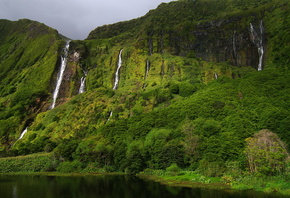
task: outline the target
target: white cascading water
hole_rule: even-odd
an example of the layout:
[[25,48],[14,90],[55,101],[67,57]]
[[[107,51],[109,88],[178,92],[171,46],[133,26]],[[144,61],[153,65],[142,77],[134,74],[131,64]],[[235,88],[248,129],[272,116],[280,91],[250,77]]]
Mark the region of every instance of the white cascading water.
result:
[[148,59],[147,59],[146,63],[146,67],[145,80],[147,79],[150,68],[150,63]]
[[[119,76],[119,72],[122,65],[122,53],[123,49],[121,49],[119,53],[118,60],[118,65],[115,75],[115,80],[113,88],[113,90],[116,90],[118,88],[119,78],[120,78]],[[107,121],[108,123],[113,114],[113,111],[110,111],[109,117],[108,117]]]
[[22,139],[25,134],[27,133],[28,129],[28,127],[26,127],[21,134],[18,140]]
[[84,72],[84,76],[81,78],[81,82],[79,90],[79,94],[81,94],[81,93],[85,92],[85,84],[87,73],[88,72]]
[[110,111],[109,118],[108,116],[107,122],[109,122],[111,117],[112,117],[113,113],[113,111]]
[[254,28],[251,22],[250,24],[251,38],[252,42],[256,45],[258,49],[259,59],[258,67],[258,71],[260,71],[262,70],[263,58],[264,54],[263,37],[264,32],[263,23],[261,19],[259,27],[259,32],[257,33]]
[[70,43],[70,41],[69,39],[66,43],[64,50],[63,48],[64,52],[63,55],[61,57],[61,67],[57,77],[57,81],[55,89],[53,95],[53,102],[51,106],[51,108],[52,110],[55,106],[56,102],[59,92],[60,87],[62,82],[64,72],[66,67],[67,61],[68,52]]
[[215,79],[218,79],[218,75],[215,71],[214,75]]
[[118,61],[118,65],[115,75],[115,80],[113,88],[113,90],[116,90],[118,86],[119,82],[119,77],[120,79],[119,75],[120,69],[122,65],[122,53],[123,49],[121,49],[119,55]]

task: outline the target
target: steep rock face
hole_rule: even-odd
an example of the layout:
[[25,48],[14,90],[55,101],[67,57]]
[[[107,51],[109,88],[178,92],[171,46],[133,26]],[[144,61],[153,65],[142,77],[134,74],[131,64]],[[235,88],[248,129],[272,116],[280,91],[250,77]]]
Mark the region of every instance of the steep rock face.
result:
[[[117,42],[121,42],[125,40],[136,39],[136,47],[149,55],[156,53],[164,53],[168,52],[173,55],[195,58],[200,58],[203,60],[211,62],[221,62],[226,61],[235,66],[250,66],[258,70],[259,56],[257,46],[252,42],[250,26],[251,22],[256,28],[264,17],[263,10],[254,10],[245,14],[243,11],[232,14],[230,10],[232,5],[224,5],[225,1],[218,2],[196,1],[178,1],[160,5],[157,9],[149,12],[148,14],[141,18],[106,26],[99,27],[92,31],[88,37],[89,40],[115,38]],[[266,33],[260,36],[266,41]],[[264,42],[264,48],[267,49],[266,42]],[[240,5],[233,5],[238,7]]]
[[0,116],[0,142],[9,143],[18,136],[18,133],[22,131],[26,124],[30,123],[37,114],[45,109],[50,96],[50,86],[55,67],[57,64],[57,54],[59,43],[61,39],[57,31],[43,24],[26,19],[16,21],[0,20],[0,102],[1,109]]
[[[287,135],[289,119],[288,104],[290,90],[289,74],[281,69],[275,71],[268,62],[280,57],[279,53],[283,50],[286,57],[289,36],[283,39],[284,43],[278,42],[280,46],[275,42],[289,32],[286,26],[281,32],[281,24],[275,23],[275,18],[284,21],[290,19],[288,6],[277,6],[279,10],[264,9],[250,10],[244,13],[239,8],[234,12],[226,12],[228,7],[223,5],[224,2],[239,3],[243,4],[244,1],[221,0],[217,1],[199,0],[195,1],[184,0],[161,5],[156,11],[151,11],[145,16],[139,19],[101,27],[91,32],[89,39],[82,41],[71,41],[68,53],[68,60],[57,103],[57,108],[40,114],[35,117],[19,116],[17,111],[7,112],[14,116],[0,120],[0,127],[8,132],[1,138],[1,143],[11,143],[17,139],[23,130],[29,125],[28,133],[11,149],[21,154],[50,151],[57,146],[54,152],[58,155],[64,157],[61,151],[70,148],[69,157],[74,160],[97,163],[101,167],[112,166],[114,170],[126,171],[130,169],[139,171],[145,168],[165,168],[174,163],[179,163],[184,167],[193,167],[191,163],[200,164],[200,168],[208,167],[209,162],[217,162],[240,161],[245,138],[250,137],[254,131],[263,128],[275,129],[290,141]],[[38,113],[40,108],[44,109],[43,102],[49,103],[60,65],[60,54],[65,42],[61,40],[52,61],[49,65],[49,79],[50,85],[42,94],[34,96],[31,108]],[[262,57],[264,72],[256,72],[261,57],[258,50],[261,41],[269,56]],[[82,78],[87,71],[87,93],[77,95]],[[185,148],[194,148],[194,152],[184,153]],[[118,70],[118,87],[114,90]],[[129,167],[136,162],[142,163],[136,167]],[[122,66],[118,69],[120,58],[122,59]],[[151,152],[159,147],[157,154]],[[133,150],[139,155],[131,155]],[[160,146],[156,142],[163,142]],[[272,10],[277,12],[272,14]]]
[[[203,60],[210,62],[221,62],[226,61],[235,66],[250,66],[257,69],[259,60],[258,49],[251,39],[250,23],[253,23],[255,27],[259,25],[261,19],[252,20],[247,16],[235,16],[225,19],[220,19],[211,21],[201,22],[186,30],[177,31],[173,29],[169,31],[162,30],[158,32],[154,31],[149,31],[147,34],[147,39],[142,39],[143,45],[140,46],[148,50],[148,54],[169,52],[173,55],[194,58],[200,58]],[[266,41],[265,34],[261,34],[262,39]],[[262,47],[266,48],[266,43],[264,42]]]
[[207,22],[204,24],[200,24],[195,28],[197,29],[194,33],[195,37],[195,41],[193,45],[191,50],[195,51],[196,57],[200,57],[207,61],[216,62],[229,61],[231,65],[240,66],[250,66],[256,68],[258,64],[258,59],[257,48],[251,41],[250,37],[249,26],[242,29],[239,25],[241,19],[231,18],[227,20],[222,20]]
[[64,73],[64,77],[62,83],[60,92],[59,97],[62,98],[69,98],[78,94],[78,90],[80,85],[80,77],[81,69],[79,63],[79,53],[74,51],[70,51],[68,56],[68,60],[66,69]]
[[[83,70],[80,65],[80,53],[75,50],[75,46],[72,40],[71,42],[66,59],[66,65],[65,69],[63,73],[63,77],[61,82],[57,99],[56,104],[56,106],[60,105],[67,101],[72,97],[78,94],[79,92],[79,88],[81,84],[82,70]],[[61,63],[61,57],[62,53],[61,51],[59,54],[57,65],[55,68],[53,80],[52,78],[50,87],[51,93],[53,92],[56,86],[57,76],[60,71]],[[50,103],[46,106],[45,110],[51,109],[50,108]],[[64,50],[60,49],[60,51]]]

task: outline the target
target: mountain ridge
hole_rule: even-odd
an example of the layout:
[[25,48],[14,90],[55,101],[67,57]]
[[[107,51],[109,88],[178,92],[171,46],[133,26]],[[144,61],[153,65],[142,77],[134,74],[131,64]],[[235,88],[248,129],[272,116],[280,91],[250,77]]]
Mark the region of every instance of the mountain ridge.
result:
[[[130,173],[136,173],[146,168],[163,169],[174,163],[181,167],[200,171],[213,176],[222,174],[222,170],[226,170],[228,162],[240,163],[238,169],[247,170],[246,160],[244,154],[245,140],[260,130],[266,128],[275,132],[289,145],[290,141],[287,135],[289,115],[287,110],[289,102],[289,82],[288,78],[289,58],[287,44],[290,38],[287,36],[289,3],[278,0],[266,1],[250,1],[240,2],[227,0],[221,1],[178,1],[161,5],[144,16],[130,21],[99,27],[92,31],[86,40],[74,40],[70,42],[67,58],[67,66],[61,86],[56,108],[49,110],[65,41],[55,30],[48,29],[36,22],[22,21],[26,29],[26,36],[13,37],[6,32],[7,39],[0,36],[0,51],[7,55],[0,56],[0,68],[6,68],[0,76],[11,75],[1,80],[0,94],[1,115],[1,155],[23,155],[39,152],[54,152],[58,162],[52,169],[60,168],[62,164],[79,162],[79,166],[97,169],[102,168],[108,171],[126,171]],[[86,79],[86,91],[79,95],[79,89],[84,78]],[[9,22],[0,20],[0,31],[4,31]],[[21,140],[16,141],[26,126],[28,130]],[[5,64],[9,59],[16,60],[16,63]],[[116,79],[118,77],[118,85],[115,89]],[[230,3],[223,7],[225,2]],[[14,81],[10,82],[13,75]]]

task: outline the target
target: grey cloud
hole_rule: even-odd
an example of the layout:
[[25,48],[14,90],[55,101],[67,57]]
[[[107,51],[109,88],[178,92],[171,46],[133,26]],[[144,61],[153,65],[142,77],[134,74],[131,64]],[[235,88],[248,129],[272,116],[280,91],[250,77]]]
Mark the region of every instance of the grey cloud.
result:
[[22,18],[26,18],[44,23],[49,26],[58,30],[62,34],[73,39],[82,39],[86,38],[90,31],[99,26],[103,25],[131,19],[145,15],[150,9],[155,9],[161,2],[169,2],[173,0],[101,0],[61,0],[63,1],[55,0],[0,0],[0,18],[12,20],[17,20]]

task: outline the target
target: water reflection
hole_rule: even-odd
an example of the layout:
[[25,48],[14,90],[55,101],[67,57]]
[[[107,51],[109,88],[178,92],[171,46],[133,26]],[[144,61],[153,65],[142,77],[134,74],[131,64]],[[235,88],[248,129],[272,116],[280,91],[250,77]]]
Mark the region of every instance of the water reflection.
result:
[[18,198],[17,185],[15,185],[13,186],[13,190],[12,197],[14,198]]
[[43,176],[0,176],[0,192],[1,198],[79,198],[155,198],[223,198],[280,198],[283,196],[273,195],[269,195],[261,193],[246,191],[248,192],[232,192],[202,189],[196,188],[196,189],[177,187],[165,186],[158,183],[140,179],[136,177],[124,176],[108,176],[103,175],[95,176],[74,176],[65,177]]

